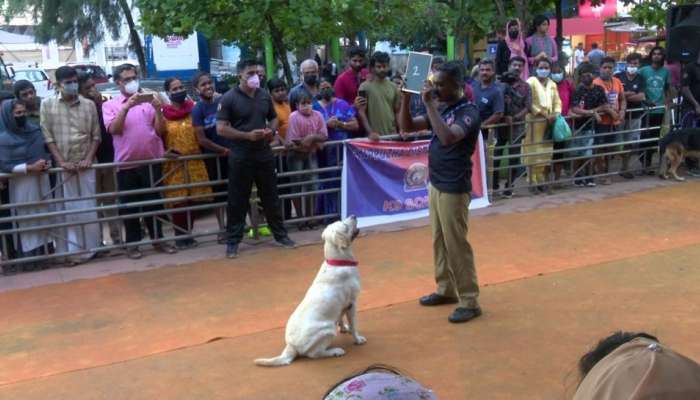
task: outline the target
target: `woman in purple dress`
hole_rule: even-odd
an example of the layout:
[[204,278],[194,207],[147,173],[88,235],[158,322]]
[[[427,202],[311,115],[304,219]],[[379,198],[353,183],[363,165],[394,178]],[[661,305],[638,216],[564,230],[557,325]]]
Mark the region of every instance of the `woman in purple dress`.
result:
[[[344,100],[335,97],[333,86],[329,80],[322,78],[319,88],[318,102],[320,106],[320,110],[326,122],[328,130],[328,141],[345,140],[354,137],[355,133],[359,131],[359,126],[356,109]],[[318,160],[320,168],[342,166],[342,145],[335,145],[331,144],[319,151]],[[340,214],[339,203],[340,192],[323,194],[317,197],[317,215],[334,214]],[[320,173],[321,179],[335,178],[332,180],[321,184],[321,189],[340,188],[341,169]]]

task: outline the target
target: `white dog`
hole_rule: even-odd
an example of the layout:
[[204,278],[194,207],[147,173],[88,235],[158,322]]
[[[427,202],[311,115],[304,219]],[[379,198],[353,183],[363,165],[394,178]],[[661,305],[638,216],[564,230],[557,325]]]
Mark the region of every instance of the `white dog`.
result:
[[[357,300],[360,290],[359,271],[351,250],[351,243],[359,233],[355,216],[351,216],[342,221],[338,221],[326,227],[322,234],[325,260],[304,298],[288,320],[285,333],[286,346],[280,356],[267,359],[256,359],[255,364],[263,366],[277,366],[288,365],[298,356],[305,356],[311,358],[338,357],[344,355],[345,351],[338,347],[330,347],[339,327],[342,332],[352,334],[355,344],[364,344],[367,340],[358,334],[356,320]],[[348,326],[343,323],[343,315],[348,320]]]

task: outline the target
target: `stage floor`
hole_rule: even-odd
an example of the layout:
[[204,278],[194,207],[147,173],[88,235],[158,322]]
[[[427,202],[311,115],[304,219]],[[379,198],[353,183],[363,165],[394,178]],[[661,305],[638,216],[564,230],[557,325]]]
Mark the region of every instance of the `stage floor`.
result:
[[[463,325],[451,325],[446,319],[451,307],[427,308],[418,306],[416,298],[433,290],[429,228],[424,227],[397,232],[375,233],[357,239],[354,250],[359,260],[363,283],[359,318],[361,333],[369,339],[365,346],[354,346],[346,335],[337,340],[349,352],[344,358],[324,360],[299,360],[286,368],[266,369],[252,365],[252,358],[278,355],[283,346],[283,324],[305,292],[322,259],[321,245],[306,246],[295,250],[272,248],[243,255],[235,260],[220,259],[5,292],[0,295],[0,399],[316,399],[337,379],[377,361],[395,365],[434,389],[440,399],[486,398],[491,399],[566,398],[576,384],[576,360],[597,340],[615,330],[645,330],[685,354],[700,361],[700,346],[695,337],[700,328],[700,228],[700,181],[599,200],[530,211],[472,218],[470,226],[482,291],[483,317]],[[220,246],[212,246],[213,253],[220,254]]]

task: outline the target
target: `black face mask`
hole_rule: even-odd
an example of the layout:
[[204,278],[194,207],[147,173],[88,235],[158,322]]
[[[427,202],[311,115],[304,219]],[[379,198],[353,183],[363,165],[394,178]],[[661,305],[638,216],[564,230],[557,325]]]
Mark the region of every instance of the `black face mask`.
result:
[[326,101],[330,101],[334,95],[334,90],[331,88],[326,88],[322,90],[321,89],[320,95],[322,99]]
[[318,79],[317,75],[304,75],[304,81],[306,85],[311,86],[316,86]]
[[26,116],[23,116],[19,117],[15,117],[15,122],[18,127],[24,127],[26,124],[27,118]]
[[514,83],[519,80],[519,75],[512,71],[508,71],[501,76],[501,81],[505,83],[511,84]]
[[517,39],[517,38],[519,35],[519,31],[509,31],[509,37],[512,39]]
[[179,92],[171,94],[170,97],[171,101],[179,104],[184,102],[187,97],[187,92],[185,91],[181,91],[183,92]]

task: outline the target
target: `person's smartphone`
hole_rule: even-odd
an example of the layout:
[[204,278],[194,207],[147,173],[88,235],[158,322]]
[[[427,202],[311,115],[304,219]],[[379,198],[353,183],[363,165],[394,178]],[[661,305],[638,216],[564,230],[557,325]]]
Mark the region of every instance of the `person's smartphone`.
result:
[[140,94],[139,95],[139,102],[142,103],[148,103],[152,102],[154,98],[154,94],[152,93],[142,93]]
[[360,97],[367,98],[367,94],[366,90],[359,90],[358,95]]

